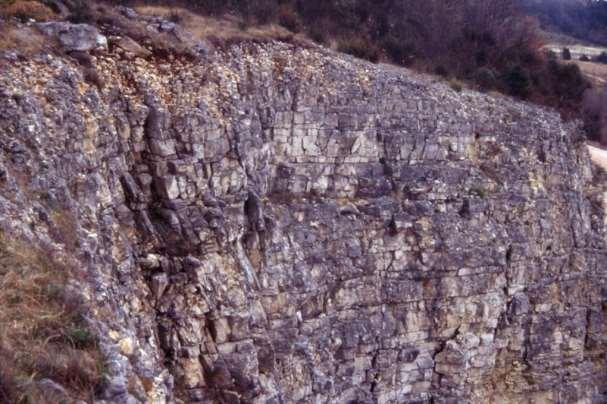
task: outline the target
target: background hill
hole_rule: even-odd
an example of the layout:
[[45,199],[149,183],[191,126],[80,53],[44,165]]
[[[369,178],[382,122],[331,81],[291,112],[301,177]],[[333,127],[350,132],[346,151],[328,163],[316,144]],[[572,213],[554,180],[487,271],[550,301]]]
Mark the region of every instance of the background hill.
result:
[[523,6],[525,11],[532,15],[537,17],[545,30],[565,34],[586,42],[604,45],[607,45],[607,2],[600,0],[523,0]]
[[523,11],[538,19],[542,30],[546,49],[563,58],[568,63],[577,65],[581,70],[586,78],[590,80],[593,88],[586,91],[580,108],[581,116],[584,120],[589,138],[607,144],[607,107],[604,101],[607,100],[607,37],[607,2],[596,0],[522,0]]

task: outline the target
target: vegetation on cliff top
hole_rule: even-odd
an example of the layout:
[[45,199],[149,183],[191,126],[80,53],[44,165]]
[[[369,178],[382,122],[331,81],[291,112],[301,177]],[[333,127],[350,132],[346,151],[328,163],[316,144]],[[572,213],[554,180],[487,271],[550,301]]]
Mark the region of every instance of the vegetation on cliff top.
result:
[[[206,15],[235,15],[241,17],[244,27],[274,23],[297,33],[302,33],[320,43],[374,62],[383,61],[441,75],[449,79],[461,79],[482,90],[494,90],[557,108],[570,117],[579,113],[583,94],[589,86],[576,65],[563,65],[547,57],[540,49],[542,45],[537,21],[521,11],[519,0],[484,0],[462,1],[426,0],[260,0],[256,1],[236,0],[198,0],[185,2],[175,1],[147,1],[138,3],[183,6]],[[121,4],[138,4],[134,2],[115,0]]]
[[[521,6],[523,0],[475,0],[469,1],[419,0],[192,0],[106,0],[109,4],[135,6],[159,6],[169,10],[168,17],[178,23],[186,13],[185,9],[196,14],[220,19],[224,17],[238,20],[243,32],[260,27],[279,26],[337,50],[376,62],[388,62],[443,76],[449,81],[460,80],[481,91],[496,91],[559,109],[568,118],[581,116],[584,93],[590,86],[577,65],[570,63],[564,64],[552,59],[541,50],[543,44],[537,20],[529,16]],[[71,21],[105,24],[112,22],[112,17],[96,11],[100,5],[84,0],[65,0],[61,2],[72,9]],[[15,0],[0,0],[9,5],[4,8],[14,15],[23,17],[24,9],[31,9],[33,14],[44,14],[39,6],[48,7],[53,13],[56,0],[25,1]],[[208,31],[205,23],[200,29]],[[294,37],[284,36],[285,41]]]

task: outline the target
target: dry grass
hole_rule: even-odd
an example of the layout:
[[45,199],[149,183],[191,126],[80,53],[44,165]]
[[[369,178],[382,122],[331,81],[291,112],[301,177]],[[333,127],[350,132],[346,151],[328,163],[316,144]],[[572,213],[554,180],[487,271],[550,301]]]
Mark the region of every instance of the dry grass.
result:
[[50,44],[48,40],[43,37],[38,31],[30,27],[22,27],[18,28],[9,24],[0,24],[0,50],[17,50],[21,53],[27,56],[38,52],[44,48],[45,46]]
[[66,288],[67,280],[72,274],[68,267],[58,264],[36,248],[0,234],[0,402],[19,403],[35,403],[58,402],[66,398],[40,381],[48,379],[63,386],[71,398],[90,400],[103,380],[103,360],[95,339],[86,327],[83,305],[80,299]]
[[197,40],[211,39],[229,41],[233,39],[273,39],[283,41],[290,41],[296,38],[304,43],[305,39],[303,36],[297,35],[285,28],[276,24],[272,24],[253,26],[246,26],[243,20],[234,16],[212,17],[201,15],[182,8],[176,7],[141,5],[134,7],[138,13],[145,15],[157,16],[176,21]]
[[0,2],[0,14],[6,17],[13,17],[25,21],[31,18],[37,21],[47,21],[56,18],[56,14],[47,6],[37,1],[21,0],[16,1],[8,1]]

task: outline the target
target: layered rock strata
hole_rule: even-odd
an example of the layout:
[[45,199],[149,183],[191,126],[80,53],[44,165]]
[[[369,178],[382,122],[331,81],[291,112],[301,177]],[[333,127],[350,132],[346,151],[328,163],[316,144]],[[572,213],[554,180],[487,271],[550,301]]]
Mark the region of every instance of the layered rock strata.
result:
[[116,52],[103,51],[91,59],[104,87],[89,83],[75,60],[50,55],[0,61],[0,143],[1,147],[0,226],[71,257],[86,275],[80,283],[108,358],[110,381],[102,398],[108,402],[165,401],[246,403],[565,402],[602,402],[606,401],[607,293],[602,209],[585,195],[591,167],[577,127],[563,123],[555,112],[507,99],[453,89],[405,70],[362,62],[318,49],[278,43],[241,42],[197,60],[121,59]]

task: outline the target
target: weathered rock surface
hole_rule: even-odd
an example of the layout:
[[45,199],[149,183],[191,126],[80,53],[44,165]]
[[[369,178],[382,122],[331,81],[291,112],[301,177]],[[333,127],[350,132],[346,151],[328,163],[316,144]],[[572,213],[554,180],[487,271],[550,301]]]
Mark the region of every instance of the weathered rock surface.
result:
[[60,45],[67,51],[88,51],[100,47],[107,47],[107,40],[105,36],[100,34],[96,27],[86,24],[74,24],[66,22],[47,22],[45,23],[38,23],[37,26],[42,32],[51,37],[57,39]]
[[[102,398],[110,402],[138,401],[380,403],[431,402],[606,402],[607,309],[606,258],[602,208],[585,195],[591,163],[575,126],[562,123],[557,113],[505,99],[468,92],[459,93],[403,70],[369,64],[322,51],[276,43],[254,44],[240,43],[200,61],[122,60],[113,54],[99,54],[93,63],[107,84],[102,91],[86,83],[78,66],[69,59],[50,57],[0,63],[0,227],[63,250],[77,260],[87,275],[80,285],[89,299],[109,361],[110,382]],[[78,240],[68,247],[67,236]]]

